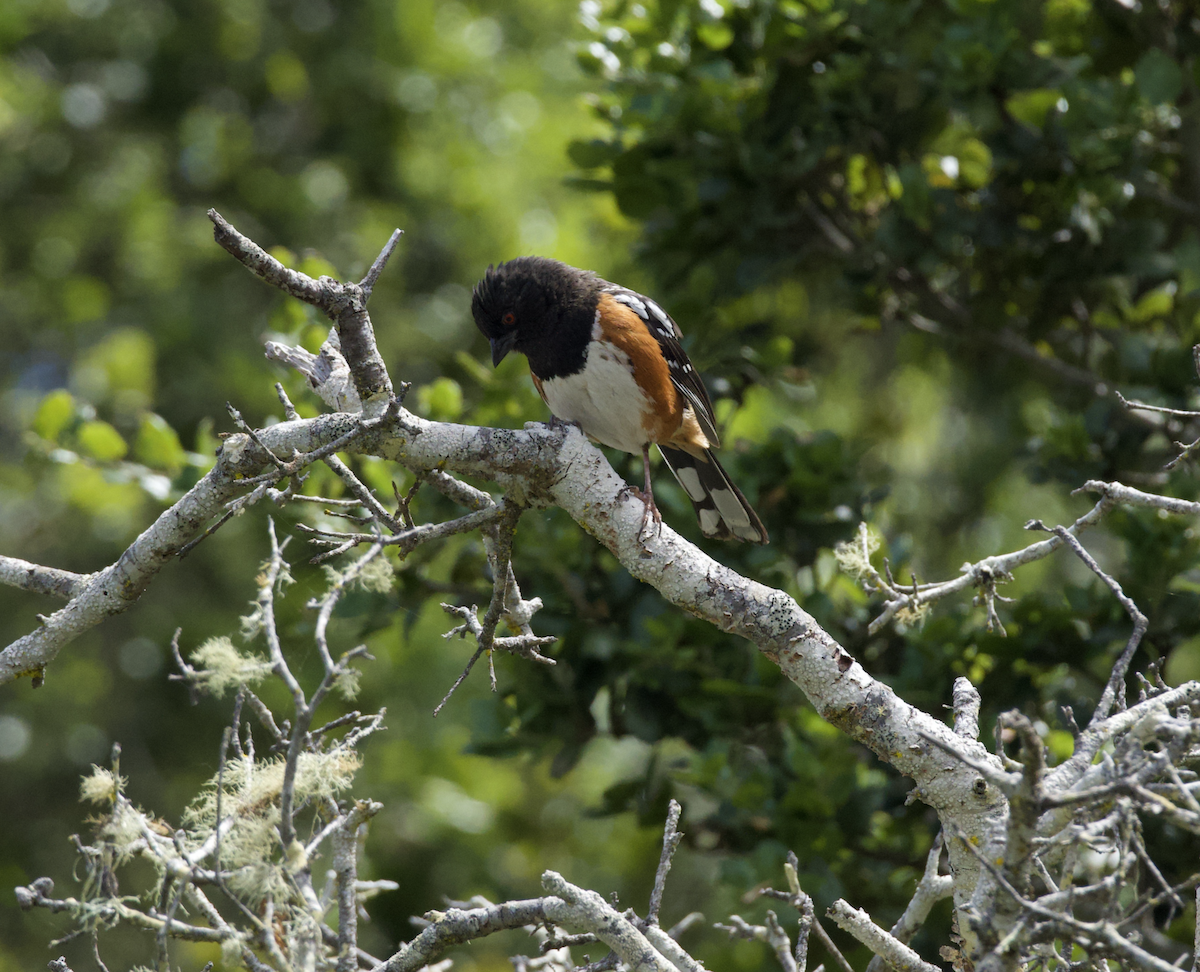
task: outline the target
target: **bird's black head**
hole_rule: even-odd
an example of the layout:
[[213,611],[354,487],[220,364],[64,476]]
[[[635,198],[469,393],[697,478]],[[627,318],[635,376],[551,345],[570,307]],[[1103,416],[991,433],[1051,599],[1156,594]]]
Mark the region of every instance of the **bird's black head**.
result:
[[559,366],[538,368],[535,358],[559,357],[564,347],[577,347],[581,353],[587,341],[575,338],[575,332],[583,326],[589,334],[597,294],[601,283],[595,275],[544,257],[521,257],[490,268],[473,290],[472,314],[479,329],[490,342],[495,366],[513,349],[530,356],[535,373],[549,378]]

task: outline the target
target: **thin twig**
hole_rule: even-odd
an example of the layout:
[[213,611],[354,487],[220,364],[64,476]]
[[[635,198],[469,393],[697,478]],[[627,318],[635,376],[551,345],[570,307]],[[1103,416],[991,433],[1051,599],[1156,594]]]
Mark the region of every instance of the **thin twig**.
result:
[[1121,709],[1125,709],[1125,680],[1131,660],[1148,628],[1148,620],[1133,601],[1126,595],[1118,582],[1104,571],[1076,538],[1065,528],[1059,525],[1049,529],[1039,520],[1031,520],[1025,528],[1053,532],[1064,543],[1106,584],[1135,623],[1125,648],[1114,665],[1112,673],[1090,722],[1089,727],[1107,718],[1115,702]]
[[364,302],[369,299],[374,287],[386,265],[394,252],[403,234],[403,230],[396,228],[390,238],[372,264],[367,273],[359,283],[364,295]]
[[[456,679],[442,699],[434,709],[432,714],[435,719],[460,685],[464,682],[480,657],[481,657],[485,650],[482,646],[476,650],[468,661],[464,669]],[[443,604],[444,609],[450,607]],[[475,611],[473,605],[471,613]]]
[[1193,410],[1178,409],[1148,404],[1133,400],[1126,399],[1119,391],[1114,391],[1115,396],[1126,409],[1148,411],[1184,418],[1200,418],[1200,412]]
[[662,850],[650,898],[646,922],[655,925],[659,924],[659,913],[662,903],[666,879],[671,867],[672,859],[683,836],[677,830],[682,808],[676,800],[670,799],[668,807],[668,812],[664,833]]

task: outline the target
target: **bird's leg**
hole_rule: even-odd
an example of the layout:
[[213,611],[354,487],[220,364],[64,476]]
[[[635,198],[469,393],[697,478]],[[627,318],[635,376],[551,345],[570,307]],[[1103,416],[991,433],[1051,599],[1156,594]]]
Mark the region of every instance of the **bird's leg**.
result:
[[644,512],[642,522],[637,535],[640,542],[647,534],[647,527],[652,518],[658,532],[661,532],[662,518],[653,497],[650,468],[649,443],[643,445],[642,453],[644,472],[644,486],[642,497],[644,504]]

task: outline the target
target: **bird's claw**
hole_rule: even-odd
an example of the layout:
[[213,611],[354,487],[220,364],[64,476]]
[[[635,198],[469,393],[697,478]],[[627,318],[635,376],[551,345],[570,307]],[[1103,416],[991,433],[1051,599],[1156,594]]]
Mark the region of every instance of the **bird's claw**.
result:
[[581,424],[577,421],[570,421],[564,420],[552,414],[551,417],[546,424],[548,428],[553,430],[562,429],[568,429],[572,427],[578,428],[582,428]]
[[654,528],[653,536],[661,536],[662,516],[654,501],[653,496],[634,486],[627,487],[628,492],[643,503],[644,507],[643,517],[636,537],[640,543],[646,541],[651,536],[649,528],[652,521]]

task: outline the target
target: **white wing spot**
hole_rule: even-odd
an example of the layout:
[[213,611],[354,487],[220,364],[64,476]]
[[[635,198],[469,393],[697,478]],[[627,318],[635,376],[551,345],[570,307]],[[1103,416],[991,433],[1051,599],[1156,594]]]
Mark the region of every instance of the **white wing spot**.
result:
[[741,503],[732,491],[725,489],[714,489],[710,494],[715,505],[720,512],[722,517],[731,528],[745,530],[750,528],[750,520]]
[[721,519],[720,515],[716,510],[708,509],[702,509],[698,511],[699,513],[699,520],[702,531],[706,536],[712,536],[717,534],[721,523]]
[[693,501],[698,502],[703,501],[707,495],[700,481],[699,476],[694,468],[682,467],[675,471],[680,483]]

